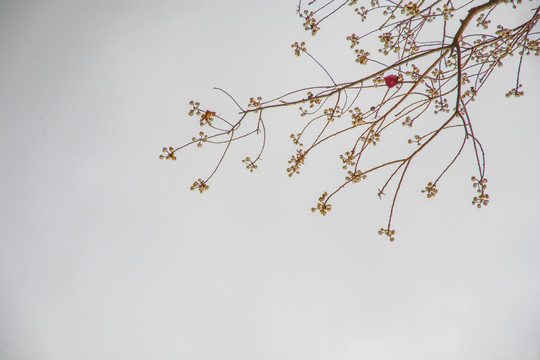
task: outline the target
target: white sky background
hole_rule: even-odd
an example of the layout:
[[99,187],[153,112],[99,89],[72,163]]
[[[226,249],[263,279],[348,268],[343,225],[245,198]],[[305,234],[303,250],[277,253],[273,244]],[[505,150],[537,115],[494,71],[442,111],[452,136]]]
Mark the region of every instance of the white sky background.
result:
[[[343,147],[330,145],[306,164],[300,176],[289,179],[284,171],[294,148],[288,136],[302,126],[295,111],[267,112],[268,141],[261,166],[251,175],[239,161],[258,152],[257,141],[238,142],[203,196],[188,189],[196,178],[208,176],[219,156],[217,149],[187,149],[175,163],[157,160],[163,146],[184,144],[199,132],[198,120],[187,116],[189,100],[196,100],[221,114],[231,116],[236,110],[226,97],[211,88],[221,86],[245,105],[251,96],[273,97],[295,88],[329,83],[324,73],[306,57],[295,58],[289,44],[308,39],[308,48],[340,82],[365,76],[344,39],[351,31],[339,25],[339,15],[327,23],[315,39],[303,30],[295,12],[296,0],[206,1],[0,1],[0,358],[14,360],[163,359],[540,359],[540,245],[536,226],[540,214],[538,121],[539,61],[528,57],[522,72],[526,97],[507,100],[503,94],[514,86],[515,66],[508,66],[494,77],[471,109],[479,136],[487,153],[488,192],[493,201],[481,211],[470,205],[474,192],[470,180],[476,169],[470,148],[440,184],[438,197],[427,200],[420,190],[441,171],[459,145],[450,136],[413,164],[395,210],[396,243],[376,234],[386,224],[391,197],[380,201],[376,195],[382,176],[348,188],[333,200],[333,211],[325,217],[309,212],[322,192],[336,186],[344,173],[336,172]],[[509,12],[519,22],[524,13]]]

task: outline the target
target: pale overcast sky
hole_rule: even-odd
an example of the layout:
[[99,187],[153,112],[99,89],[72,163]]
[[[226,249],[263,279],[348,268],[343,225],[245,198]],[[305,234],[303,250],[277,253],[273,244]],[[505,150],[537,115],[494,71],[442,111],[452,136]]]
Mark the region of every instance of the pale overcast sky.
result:
[[[244,104],[253,96],[274,97],[295,88],[329,83],[324,73],[306,57],[295,58],[289,45],[307,39],[311,50],[339,82],[360,78],[365,70],[354,61],[345,39],[347,29],[336,17],[314,39],[304,32],[295,11],[297,0],[150,1],[134,0],[1,0],[0,11],[0,360],[184,359],[195,360],[442,359],[540,359],[540,236],[536,227],[540,214],[538,116],[540,61],[529,57],[522,72],[526,97],[508,100],[503,96],[514,84],[515,66],[504,67],[470,108],[486,154],[491,204],[481,211],[470,205],[474,192],[469,178],[476,173],[470,148],[440,184],[438,196],[428,200],[418,191],[439,172],[449,154],[440,146],[418,161],[404,185],[395,214],[396,241],[392,243],[376,233],[386,222],[391,199],[378,200],[375,181],[350,187],[333,201],[333,211],[326,217],[310,213],[322,191],[331,189],[344,174],[327,170],[325,164],[339,161],[340,150],[330,146],[308,163],[300,176],[290,179],[284,170],[294,149],[288,136],[301,126],[296,111],[267,113],[268,144],[260,168],[250,175],[239,160],[257,153],[257,141],[236,145],[204,195],[188,190],[195,179],[207,176],[220,154],[209,148],[179,153],[176,163],[157,160],[163,146],[181,145],[199,132],[196,120],[187,116],[189,100],[196,100],[224,115],[236,109],[214,86],[226,89]],[[517,22],[525,13],[508,12]]]

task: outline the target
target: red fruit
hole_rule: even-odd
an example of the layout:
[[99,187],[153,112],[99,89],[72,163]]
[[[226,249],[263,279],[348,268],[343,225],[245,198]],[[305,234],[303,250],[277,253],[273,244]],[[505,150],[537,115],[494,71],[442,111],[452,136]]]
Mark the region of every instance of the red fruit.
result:
[[398,76],[394,75],[389,75],[385,77],[384,76],[385,83],[388,88],[391,88],[395,86],[399,83]]

